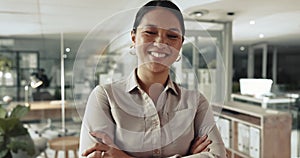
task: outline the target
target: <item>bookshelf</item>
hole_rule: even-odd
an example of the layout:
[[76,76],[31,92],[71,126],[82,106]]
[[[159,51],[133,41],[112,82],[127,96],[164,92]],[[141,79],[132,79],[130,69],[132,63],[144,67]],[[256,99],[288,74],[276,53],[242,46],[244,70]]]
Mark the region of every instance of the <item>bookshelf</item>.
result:
[[250,105],[245,103],[235,102],[229,102],[224,105],[213,105],[214,111],[218,111],[218,109],[223,108],[221,113],[214,112],[215,118],[226,148],[227,152],[228,158],[264,158],[268,157],[277,158],[290,157],[291,153],[291,138],[292,119],[290,114],[286,112],[277,111],[268,109],[264,109],[260,107]]

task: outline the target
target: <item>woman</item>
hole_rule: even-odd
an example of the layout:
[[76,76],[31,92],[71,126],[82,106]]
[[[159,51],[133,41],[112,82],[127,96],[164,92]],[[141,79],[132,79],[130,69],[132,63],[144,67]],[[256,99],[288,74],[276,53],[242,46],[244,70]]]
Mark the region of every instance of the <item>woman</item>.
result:
[[179,50],[181,49],[184,38],[185,29],[182,15],[178,7],[170,1],[151,1],[146,4],[138,11],[131,34],[132,41],[135,48],[138,61],[138,66],[128,79],[119,81],[111,84],[96,87],[90,95],[87,105],[82,125],[80,140],[80,150],[82,156],[95,157],[178,157],[190,155],[192,157],[225,157],[225,149],[219,133],[215,125],[212,112],[206,99],[199,92],[185,89],[179,86],[170,79],[170,67],[175,61],[180,60]]

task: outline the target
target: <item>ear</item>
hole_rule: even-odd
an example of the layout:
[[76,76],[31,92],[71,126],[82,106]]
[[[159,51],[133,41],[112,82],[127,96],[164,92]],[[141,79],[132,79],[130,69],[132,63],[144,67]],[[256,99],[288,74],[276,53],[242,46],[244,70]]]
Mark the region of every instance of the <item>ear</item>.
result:
[[131,34],[131,39],[134,44],[135,44],[136,41],[135,40],[136,34],[132,29]]

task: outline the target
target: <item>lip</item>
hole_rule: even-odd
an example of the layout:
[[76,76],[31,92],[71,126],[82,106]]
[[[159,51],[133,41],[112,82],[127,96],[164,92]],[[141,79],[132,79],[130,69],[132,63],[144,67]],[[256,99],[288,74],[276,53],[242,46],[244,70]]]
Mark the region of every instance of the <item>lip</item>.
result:
[[159,51],[153,51],[155,50],[152,51],[150,50],[146,52],[151,56],[151,57],[161,59],[165,58],[171,55],[170,54],[170,53],[163,52]]
[[157,52],[153,51],[149,51],[146,53],[148,53],[150,61],[158,63],[163,63],[167,60],[170,55],[166,53]]

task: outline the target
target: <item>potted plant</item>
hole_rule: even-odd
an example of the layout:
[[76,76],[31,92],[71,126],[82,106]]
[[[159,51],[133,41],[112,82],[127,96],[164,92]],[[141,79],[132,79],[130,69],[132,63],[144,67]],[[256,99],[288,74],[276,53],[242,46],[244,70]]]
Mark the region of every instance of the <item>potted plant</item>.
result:
[[35,152],[33,140],[31,138],[28,132],[27,128],[24,127],[22,122],[21,122],[20,118],[26,115],[30,109],[29,107],[18,105],[10,111],[0,105],[0,158],[13,158],[12,154],[24,151],[22,152],[27,152],[27,155],[34,155]]

